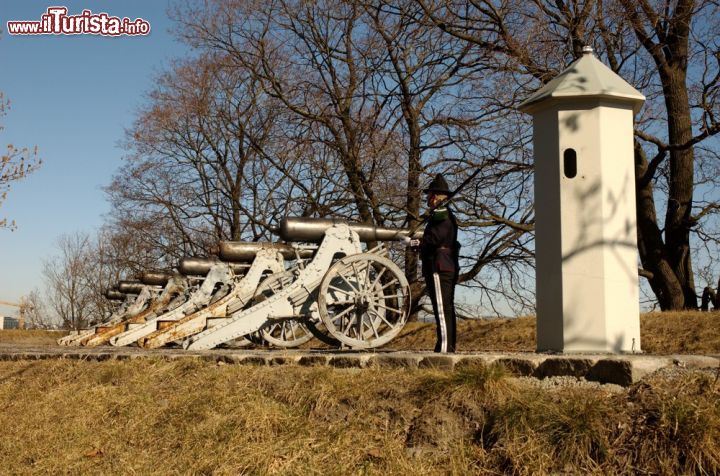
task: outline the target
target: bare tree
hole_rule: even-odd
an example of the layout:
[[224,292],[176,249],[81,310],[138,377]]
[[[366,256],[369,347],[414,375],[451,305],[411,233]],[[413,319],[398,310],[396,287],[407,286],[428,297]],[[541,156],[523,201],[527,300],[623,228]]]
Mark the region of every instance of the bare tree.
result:
[[43,273],[48,294],[47,298],[49,305],[61,320],[65,328],[79,330],[85,327],[97,311],[94,303],[92,285],[93,274],[88,271],[94,265],[94,260],[91,254],[91,244],[90,235],[78,232],[73,234],[60,236],[57,241],[58,254],[44,261]]
[[87,253],[92,264],[86,269],[88,285],[94,312],[93,317],[95,321],[103,320],[114,312],[118,306],[119,302],[107,300],[104,294],[122,279],[137,277],[141,272],[151,269],[166,269],[161,264],[163,260],[156,259],[157,254],[137,247],[142,243],[135,240],[128,239],[128,235],[125,231],[121,231],[105,226],[98,231],[89,244]]
[[[141,242],[158,263],[185,254],[207,252],[217,238],[265,239],[269,223],[285,212],[316,216],[336,215],[382,225],[416,224],[421,208],[420,189],[425,180],[441,170],[457,185],[479,168],[480,173],[454,201],[462,225],[464,283],[492,301],[500,295],[516,312],[532,306],[533,229],[530,121],[516,111],[516,105],[581,54],[583,45],[592,44],[604,61],[649,97],[638,123],[636,147],[639,245],[645,275],[663,309],[696,306],[690,235],[702,238],[707,256],[714,254],[707,244],[718,241],[715,213],[720,209],[713,187],[717,180],[717,149],[712,141],[717,131],[718,60],[717,7],[714,2],[626,2],[622,0],[505,1],[477,0],[457,2],[451,0],[304,2],[294,0],[227,2],[216,0],[199,5],[190,3],[177,15],[182,38],[198,50],[196,59],[182,62],[162,77],[129,137],[133,153],[109,189],[115,207],[114,228]],[[406,255],[408,276],[415,276],[414,260]]]
[[[80,232],[60,236],[57,241],[58,254],[46,260],[44,266],[46,301],[54,313],[44,311],[37,316],[40,326],[59,319],[65,328],[79,328],[103,321],[116,310],[119,303],[106,299],[105,292],[112,288],[122,279],[132,279],[148,269],[161,269],[157,266],[163,262],[156,250],[143,249],[143,243],[133,238],[126,230],[122,230],[106,225],[94,235]],[[46,307],[37,294],[38,308]]]
[[[269,223],[288,213],[310,216],[339,216],[382,225],[411,225],[419,220],[421,183],[440,170],[460,183],[479,166],[484,171],[457,201],[468,246],[463,251],[467,272],[460,278],[486,295],[505,294],[522,308],[529,306],[529,286],[518,286],[532,252],[525,237],[532,229],[531,201],[527,196],[528,156],[508,153],[509,143],[527,140],[527,132],[498,124],[498,118],[509,115],[497,93],[482,82],[486,71],[477,68],[479,49],[461,40],[450,41],[427,22],[413,2],[365,2],[355,1],[308,3],[287,0],[270,3],[213,1],[198,7],[194,3],[177,14],[182,38],[198,50],[194,60],[182,61],[161,77],[127,138],[131,154],[108,188],[114,211],[109,225],[115,236],[125,236],[143,256],[135,261],[163,266],[186,254],[207,254],[217,239],[267,239]],[[406,255],[408,276],[416,275],[413,255]],[[488,139],[488,131],[502,131],[503,137]],[[490,278],[495,271],[513,274],[504,278]],[[138,265],[129,260],[125,264],[132,269]]]
[[[670,1],[642,2],[590,0],[507,2],[475,0],[461,4],[450,0],[417,0],[434,26],[456,38],[460,38],[494,54],[494,69],[510,79],[515,93],[507,108],[513,108],[532,91],[552,78],[571,61],[578,57],[583,46],[589,44],[618,73],[646,94],[648,101],[638,122],[636,133],[636,185],[638,200],[638,245],[643,268],[639,273],[647,278],[662,309],[696,308],[697,302],[693,273],[690,234],[696,229],[703,239],[717,240],[717,236],[708,236],[701,222],[708,223],[720,207],[716,196],[693,208],[697,169],[704,169],[708,158],[716,160],[718,156],[711,139],[720,130],[716,117],[720,82],[718,74],[719,51],[718,6],[716,2]],[[658,218],[656,200],[665,211],[665,220]]]
[[[708,138],[720,132],[720,123],[716,116],[720,85],[720,36],[717,17],[720,11],[716,3],[687,0],[656,2],[657,3],[619,1],[640,43],[653,62],[658,76],[665,108],[664,129],[660,134],[649,128],[637,132],[636,165],[639,200],[638,215],[640,256],[646,276],[663,309],[697,308],[697,296],[692,261],[690,239],[691,231],[705,215],[720,209],[720,201],[713,200],[694,213],[693,202],[695,189],[696,147]],[[665,176],[667,188],[663,191],[667,197],[664,221],[659,222],[656,211],[653,182],[657,180],[657,172]],[[657,149],[649,161],[646,147]],[[706,22],[710,22],[710,31],[702,32]]]
[[[263,223],[263,214],[257,213],[261,202],[252,198],[256,190],[249,185],[248,170],[254,167],[261,150],[275,127],[275,108],[260,94],[255,81],[240,70],[230,67],[221,55],[204,55],[197,59],[180,62],[169,72],[162,75],[155,90],[150,93],[148,106],[139,112],[138,120],[128,135],[129,154],[126,165],[117,173],[107,190],[114,208],[114,221],[118,227],[133,230],[134,238],[142,241],[150,248],[161,249],[168,262],[189,254],[207,254],[218,239],[240,239],[251,232],[255,237],[263,236],[251,227],[258,222]],[[256,213],[250,217],[249,209]]]
[[[41,160],[38,158],[37,147],[31,149],[24,147],[19,149],[11,143],[6,145],[6,152],[0,155],[0,207],[6,199],[12,183],[22,179],[36,170],[41,164]],[[0,91],[0,118],[6,115],[8,109],[10,104],[4,97],[2,91]],[[0,228],[8,228],[12,230],[17,227],[14,220],[8,222],[8,219],[0,217]],[[1,124],[0,125],[0,131],[4,130]]]
[[[458,184],[479,167],[487,172],[471,183],[456,205],[465,231],[464,265],[470,269],[460,279],[489,296],[500,292],[524,297],[514,299],[524,309],[530,304],[529,286],[514,287],[500,283],[518,281],[531,256],[525,236],[532,230],[532,205],[527,196],[528,157],[521,154],[509,158],[507,142],[527,140],[528,133],[518,135],[516,128],[504,127],[504,137],[489,138],[487,131],[499,131],[498,118],[510,115],[495,90],[483,83],[482,50],[462,40],[450,40],[426,21],[420,8],[412,2],[307,2],[279,1],[271,4],[211,2],[198,8],[190,7],[178,15],[184,38],[203,51],[220,51],[227,54],[239,68],[245,68],[258,77],[265,91],[284,108],[289,146],[323,157],[321,162],[311,156],[299,161],[321,177],[307,188],[272,157],[264,156],[279,175],[284,175],[310,198],[302,214],[342,216],[376,224],[412,226],[419,221],[422,187],[436,172],[443,172]],[[416,275],[416,258],[410,253],[405,256],[407,273],[413,281]],[[515,273],[513,279],[493,280],[484,275],[492,270]],[[416,283],[414,296],[424,293],[422,283]],[[510,185],[496,186],[510,175]],[[501,265],[505,257],[516,265]],[[478,209],[487,212],[478,220]]]
[[304,137],[294,135],[296,142],[311,139],[328,148],[345,176],[342,182],[334,185],[344,187],[343,194],[351,197],[358,218],[363,222],[380,224],[384,222],[383,201],[374,188],[375,174],[385,169],[376,162],[383,159],[372,148],[381,142],[372,140],[378,120],[382,120],[382,104],[369,91],[374,56],[377,49],[364,21],[364,12],[357,2],[308,2],[282,0],[265,4],[211,2],[210,8],[189,8],[177,17],[184,22],[189,40],[204,48],[228,53],[237,66],[252,72],[262,83],[264,92],[272,97],[292,115],[293,132],[303,133]]
[[25,310],[25,327],[31,329],[52,329],[57,327],[59,323],[53,314],[48,311],[47,306],[40,292],[37,288],[31,291],[28,295],[24,297]]
[[[471,58],[472,48],[470,44],[455,40],[447,41],[439,31],[429,28],[420,21],[422,10],[412,2],[383,2],[369,2],[365,7],[369,15],[373,30],[381,40],[385,55],[377,66],[377,92],[384,96],[391,110],[389,127],[395,129],[397,123],[401,128],[407,158],[405,212],[407,225],[413,229],[420,221],[421,193],[423,173],[429,172],[423,160],[423,153],[449,148],[458,139],[453,129],[468,130],[479,118],[456,106],[469,96],[463,92],[463,83],[470,84],[469,76],[475,63]],[[413,283],[417,278],[417,256],[408,249],[406,257],[408,279]]]
[[[37,150],[30,151],[26,148],[19,149],[11,144],[7,144],[7,154],[0,156],[0,207],[6,199],[12,183],[20,180],[36,170],[39,166],[41,162],[37,157]],[[8,221],[8,218],[0,218],[0,228],[8,228],[12,230],[16,228],[16,224],[14,220]],[[3,113],[2,94],[0,92],[0,117]]]

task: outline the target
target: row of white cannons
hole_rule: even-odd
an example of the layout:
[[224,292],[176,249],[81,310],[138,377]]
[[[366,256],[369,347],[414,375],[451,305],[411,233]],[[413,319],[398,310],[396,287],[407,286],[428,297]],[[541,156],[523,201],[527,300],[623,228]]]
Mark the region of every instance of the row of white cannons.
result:
[[269,345],[281,347],[296,347],[316,338],[329,345],[357,349],[373,348],[386,344],[400,332],[408,317],[411,299],[409,284],[402,270],[389,258],[387,243],[406,239],[409,230],[383,228],[329,219],[285,218],[275,230],[284,243],[241,242],[227,241],[219,244],[219,258],[183,258],[174,273],[145,272],[138,281],[122,281],[105,297],[123,301],[112,316],[101,324],[60,338],[59,344],[72,346],[135,345],[144,348],[156,348],[166,345],[179,345],[190,350],[209,349],[224,345]]

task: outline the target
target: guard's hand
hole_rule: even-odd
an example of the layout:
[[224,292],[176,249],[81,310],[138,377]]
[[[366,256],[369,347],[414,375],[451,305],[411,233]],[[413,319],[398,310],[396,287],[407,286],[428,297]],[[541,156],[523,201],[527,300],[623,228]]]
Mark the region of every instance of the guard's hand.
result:
[[420,240],[418,239],[412,239],[408,236],[404,236],[402,240],[408,247],[415,249],[419,248],[420,244]]

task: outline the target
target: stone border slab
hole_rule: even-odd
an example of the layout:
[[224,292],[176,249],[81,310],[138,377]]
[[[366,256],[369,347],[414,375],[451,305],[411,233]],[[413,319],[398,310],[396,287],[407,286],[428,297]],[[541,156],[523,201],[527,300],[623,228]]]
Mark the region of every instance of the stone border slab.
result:
[[373,352],[351,351],[218,349],[208,351],[190,352],[179,349],[158,349],[151,351],[134,348],[121,348],[103,347],[90,349],[61,347],[27,347],[19,348],[0,344],[0,361],[38,360],[55,358],[88,361],[127,360],[145,358],[158,358],[166,360],[199,359],[225,364],[272,366],[296,365],[307,366],[326,366],[342,369],[362,369],[366,368],[389,369],[433,369],[441,371],[451,371],[480,366],[501,365],[513,376],[532,377],[540,379],[561,376],[569,376],[598,382],[627,386],[662,368],[675,367],[703,369],[720,369],[720,356],[690,355],[635,355],[508,353],[484,352],[453,354],[440,354],[429,352],[389,351],[380,350]]

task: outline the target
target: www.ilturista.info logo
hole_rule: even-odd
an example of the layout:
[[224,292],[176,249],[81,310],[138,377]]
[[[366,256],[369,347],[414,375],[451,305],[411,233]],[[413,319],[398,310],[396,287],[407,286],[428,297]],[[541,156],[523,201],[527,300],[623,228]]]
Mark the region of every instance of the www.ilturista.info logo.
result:
[[131,20],[126,17],[122,18],[111,16],[104,12],[100,13],[93,13],[88,9],[83,10],[80,15],[67,15],[68,9],[64,7],[57,6],[47,8],[47,12],[41,16],[41,21],[7,21],[7,32],[12,35],[71,35],[86,34],[107,36],[138,35],[148,35],[150,31],[150,23],[142,18]]

